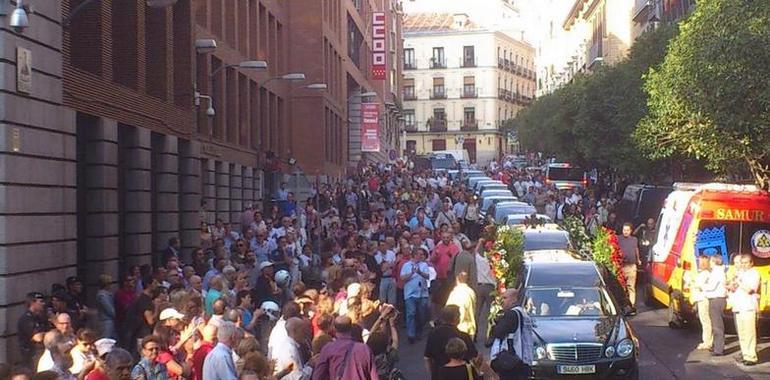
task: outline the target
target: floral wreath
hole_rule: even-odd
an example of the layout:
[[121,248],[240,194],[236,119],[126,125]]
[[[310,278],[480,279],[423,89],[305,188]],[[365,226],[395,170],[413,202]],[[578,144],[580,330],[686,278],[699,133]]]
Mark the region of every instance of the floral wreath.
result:
[[495,289],[491,294],[493,299],[488,318],[490,327],[499,314],[502,309],[502,301],[500,295],[508,288],[512,288],[516,280],[516,278],[522,267],[523,263],[524,235],[522,229],[510,226],[489,226],[484,232],[484,237],[488,239],[485,244],[486,255],[490,263],[491,271],[497,282]]
[[[497,282],[495,289],[491,294],[493,299],[488,318],[490,329],[502,309],[502,301],[500,295],[508,288],[513,287],[523,265],[524,237],[523,229],[517,227],[488,225],[481,234],[486,241],[484,247],[487,259],[490,263],[491,271]],[[613,231],[602,227],[592,241],[586,232],[584,226],[568,219],[565,224],[575,247],[583,256],[606,268],[618,281],[625,291],[627,282],[622,270],[623,262],[623,256],[619,248],[617,235]]]

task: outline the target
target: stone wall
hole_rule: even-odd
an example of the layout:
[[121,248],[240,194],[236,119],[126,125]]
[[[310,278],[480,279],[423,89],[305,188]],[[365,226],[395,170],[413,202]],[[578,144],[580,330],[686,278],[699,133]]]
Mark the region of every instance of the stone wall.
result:
[[[62,34],[60,25],[52,20],[60,20],[59,2],[42,1],[35,5],[35,12],[29,15],[30,26],[22,35],[16,34],[6,27],[0,29],[0,137],[0,327],[0,361],[16,350],[16,323],[24,308],[25,294],[30,291],[48,292],[50,285],[76,273],[77,254],[76,203],[76,132],[75,113],[62,106]],[[28,94],[17,92],[17,48],[27,48],[31,54],[31,90]]]

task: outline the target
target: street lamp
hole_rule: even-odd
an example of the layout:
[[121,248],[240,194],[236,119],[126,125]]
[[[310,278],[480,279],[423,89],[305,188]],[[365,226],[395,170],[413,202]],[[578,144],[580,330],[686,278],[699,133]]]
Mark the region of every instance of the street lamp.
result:
[[261,85],[263,87],[267,85],[269,83],[274,80],[297,81],[302,81],[306,79],[306,77],[304,73],[297,72],[295,73],[289,73],[282,75],[270,78]]
[[197,39],[195,42],[195,49],[198,54],[205,54],[210,53],[216,50],[217,46],[216,40],[212,39]]
[[243,61],[238,64],[230,64],[224,65],[219,67],[211,73],[211,77],[215,75],[219,72],[224,69],[233,67],[237,68],[248,69],[267,69],[267,62],[258,60],[250,60],[248,61]]
[[301,87],[303,88],[311,90],[326,90],[328,87],[329,86],[325,83],[314,83]]

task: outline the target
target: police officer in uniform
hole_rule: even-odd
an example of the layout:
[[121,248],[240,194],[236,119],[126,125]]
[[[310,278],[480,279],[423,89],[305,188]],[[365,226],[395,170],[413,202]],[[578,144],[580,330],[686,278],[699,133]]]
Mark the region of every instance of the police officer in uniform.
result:
[[23,363],[27,368],[34,369],[37,362],[44,350],[43,343],[43,336],[50,326],[46,318],[46,309],[45,298],[43,294],[38,292],[32,292],[27,294],[27,311],[18,319],[17,330],[18,343]]

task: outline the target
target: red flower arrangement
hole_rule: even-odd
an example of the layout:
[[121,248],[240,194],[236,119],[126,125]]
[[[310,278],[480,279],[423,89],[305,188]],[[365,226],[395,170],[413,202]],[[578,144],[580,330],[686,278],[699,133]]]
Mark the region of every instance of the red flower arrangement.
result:
[[593,258],[596,263],[602,265],[612,273],[625,290],[627,285],[627,282],[622,269],[624,260],[618,244],[618,238],[614,231],[605,228],[598,231],[593,243]]

